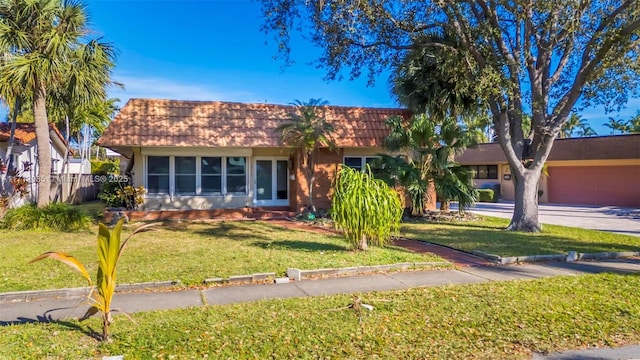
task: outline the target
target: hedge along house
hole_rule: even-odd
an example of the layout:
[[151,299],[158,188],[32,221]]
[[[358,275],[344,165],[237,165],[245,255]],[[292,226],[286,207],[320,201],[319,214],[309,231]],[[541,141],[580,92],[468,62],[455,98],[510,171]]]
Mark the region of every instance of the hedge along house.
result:
[[[541,194],[539,201],[543,203],[553,203],[632,207],[640,207],[640,134],[560,139],[556,140],[546,163],[548,175],[541,176],[539,188]],[[499,143],[487,143],[465,151],[462,155],[456,157],[456,161],[475,170],[476,174],[474,181],[477,187],[483,187],[492,184],[500,184],[501,197],[505,200],[514,201],[514,185],[511,178],[511,171]]]
[[[135,186],[144,186],[147,190],[143,210],[202,210],[191,212],[190,218],[213,216],[224,213],[230,214],[232,208],[245,216],[258,209],[284,210],[298,212],[309,205],[308,184],[299,150],[281,145],[281,134],[276,130],[278,126],[291,122],[298,109],[294,106],[267,104],[252,104],[225,102],[131,99],[114,119],[97,143],[129,158],[129,171]],[[315,171],[314,203],[318,209],[328,209],[330,205],[330,188],[339,164],[362,168],[382,151],[382,142],[388,131],[384,123],[388,117],[396,115],[410,117],[408,110],[331,106],[321,108],[335,130],[333,134],[337,147],[334,152],[322,147],[319,151]],[[176,212],[159,216],[173,216]]]

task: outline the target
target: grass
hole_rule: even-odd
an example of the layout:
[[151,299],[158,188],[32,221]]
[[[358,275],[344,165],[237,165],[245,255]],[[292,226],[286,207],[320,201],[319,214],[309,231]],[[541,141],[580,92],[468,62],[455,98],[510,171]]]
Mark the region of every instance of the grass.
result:
[[[161,227],[158,231],[139,234],[130,241],[119,263],[118,283],[177,280],[187,285],[200,284],[206,278],[248,274],[262,272],[275,272],[282,276],[288,267],[310,269],[398,263],[403,262],[443,261],[434,255],[413,253],[399,247],[373,248],[366,252],[353,251],[342,237],[317,234],[303,231],[290,230],[263,222],[230,221],[205,224],[171,224]],[[90,230],[73,232],[3,231],[0,242],[0,292],[85,286],[84,280],[64,264],[52,261],[43,261],[28,265],[29,260],[46,251],[62,251],[75,256],[88,267],[90,274],[94,274],[97,267],[96,226]]]
[[481,217],[476,221],[453,223],[428,223],[422,222],[402,223],[401,232],[403,236],[410,238],[444,245],[467,251],[477,250],[502,256],[515,256],[553,254],[565,254],[569,251],[577,251],[583,253],[592,253],[612,251],[640,251],[640,237],[631,236],[599,231],[552,225],[544,225],[543,232],[535,234],[504,231],[510,220],[491,217]]
[[376,306],[373,312],[364,312],[360,322],[353,310],[344,308],[353,298],[347,295],[313,298],[262,301],[252,303],[133,314],[135,324],[120,315],[113,326],[113,343],[101,344],[86,334],[99,328],[98,318],[82,323],[72,320],[49,323],[36,323],[5,326],[0,333],[0,357],[12,359],[67,358],[99,358],[105,355],[125,355],[125,359],[175,358],[180,359],[222,358],[245,359],[251,358],[314,359],[321,358],[344,359],[378,358],[389,359],[419,358],[444,359],[529,359],[532,351],[543,353],[596,346],[612,346],[640,342],[640,304],[634,295],[640,284],[640,276],[602,274],[571,277],[559,277],[530,281],[493,282],[474,285],[462,285],[360,294],[362,301]]

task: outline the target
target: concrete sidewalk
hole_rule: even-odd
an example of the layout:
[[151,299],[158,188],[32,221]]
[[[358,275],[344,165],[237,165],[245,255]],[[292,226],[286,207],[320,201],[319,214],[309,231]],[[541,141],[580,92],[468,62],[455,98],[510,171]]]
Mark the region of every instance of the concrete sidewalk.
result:
[[[552,276],[590,274],[607,272],[618,273],[640,273],[640,259],[619,259],[610,261],[534,264],[502,266],[485,266],[467,267],[451,270],[431,270],[389,273],[381,273],[300,281],[281,284],[252,284],[232,286],[215,287],[199,290],[166,291],[123,293],[116,294],[112,306],[128,313],[158,310],[174,309],[217,304],[219,305],[280,298],[295,298],[376,291],[395,290],[456,284],[465,284],[524,279],[533,279]],[[28,322],[38,322],[81,317],[86,310],[83,297],[70,297],[0,303],[0,325],[16,324]],[[619,354],[631,353],[640,359],[640,347],[614,349],[609,353],[595,353],[593,357],[581,357],[582,352],[571,357],[560,357],[564,354],[553,354],[549,359],[624,359]],[[546,359],[546,357],[536,355],[536,359]]]
[[[552,276],[590,274],[607,272],[622,273],[640,273],[640,259],[618,259],[610,261],[536,264],[501,266],[486,266],[468,267],[451,270],[430,270],[371,274],[306,280],[281,284],[251,284],[231,286],[213,287],[201,290],[196,289],[122,293],[118,293],[114,296],[113,307],[129,313],[167,309],[175,309],[206,305],[240,303],[268,299],[306,297],[376,291],[394,290],[455,284],[467,284],[497,281],[524,279],[533,279]],[[30,301],[0,302],[0,324],[55,320],[82,316],[87,306],[76,306],[84,301],[84,296],[53,298]]]

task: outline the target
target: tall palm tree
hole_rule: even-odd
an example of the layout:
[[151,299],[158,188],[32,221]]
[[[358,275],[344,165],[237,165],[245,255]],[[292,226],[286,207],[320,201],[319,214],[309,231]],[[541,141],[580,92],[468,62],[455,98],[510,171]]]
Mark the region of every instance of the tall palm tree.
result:
[[41,207],[50,203],[51,181],[51,156],[48,117],[48,99],[55,91],[72,91],[71,97],[84,101],[97,97],[106,98],[105,86],[109,78],[114,59],[113,48],[97,40],[84,41],[89,33],[84,5],[74,0],[0,0],[0,50],[2,57],[0,64],[0,94],[6,93],[5,89],[23,89],[24,97],[31,99],[37,140],[38,186],[37,206]]
[[315,168],[319,147],[326,147],[332,150],[336,147],[332,135],[334,129],[333,125],[327,121],[325,113],[325,108],[328,102],[321,99],[311,99],[307,102],[303,102],[299,100],[295,100],[292,104],[296,107],[296,111],[290,114],[291,122],[280,125],[277,129],[281,134],[281,141],[283,145],[295,147],[299,151],[302,158],[304,158],[308,185],[308,190],[310,210],[315,213],[316,209],[313,200],[313,190],[315,182]]

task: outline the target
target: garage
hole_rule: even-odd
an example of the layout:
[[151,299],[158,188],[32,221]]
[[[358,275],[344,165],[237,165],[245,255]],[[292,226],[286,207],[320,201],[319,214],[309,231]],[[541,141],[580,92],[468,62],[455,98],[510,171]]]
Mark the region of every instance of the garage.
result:
[[549,176],[547,184],[549,200],[550,203],[595,205],[607,206],[640,207],[640,167],[632,165],[624,166],[549,166]]

